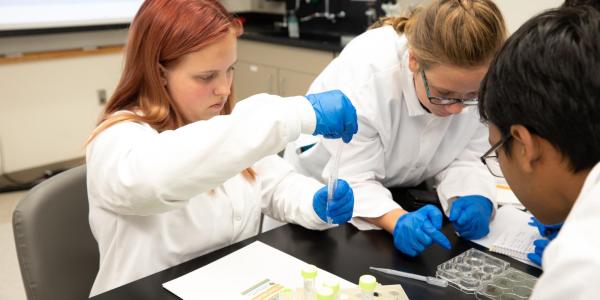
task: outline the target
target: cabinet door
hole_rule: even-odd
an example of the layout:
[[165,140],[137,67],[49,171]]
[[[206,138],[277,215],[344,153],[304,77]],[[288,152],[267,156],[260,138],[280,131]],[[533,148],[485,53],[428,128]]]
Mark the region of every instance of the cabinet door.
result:
[[279,72],[279,91],[281,94],[281,96],[290,96],[305,95],[310,85],[314,80],[318,74],[312,74],[295,71],[280,69]]
[[276,68],[271,67],[259,64],[252,63],[241,61],[237,61],[234,77],[234,86],[236,99],[241,100],[253,95],[260,93],[278,94],[279,92],[277,84],[277,72]]
[[61,162],[85,156],[84,143],[96,126],[96,122],[104,107],[100,100],[99,91],[106,95],[102,98],[109,98],[116,86],[120,76],[122,67],[122,56],[120,52],[104,54],[82,54],[78,56],[68,56],[58,59],[33,60],[14,63],[0,64],[0,137],[3,149],[5,171],[8,173]]

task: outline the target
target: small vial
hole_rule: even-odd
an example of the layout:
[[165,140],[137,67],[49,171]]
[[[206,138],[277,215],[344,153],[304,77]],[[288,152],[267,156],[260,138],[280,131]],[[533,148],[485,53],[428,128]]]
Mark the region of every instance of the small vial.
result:
[[300,34],[299,33],[299,23],[298,19],[294,10],[290,10],[289,13],[287,27],[288,25],[288,36],[291,38],[299,38]]
[[277,300],[293,300],[293,291],[291,288],[287,287],[286,286],[279,294]]
[[312,265],[307,265],[302,268],[301,273],[304,283],[304,299],[315,299],[315,281],[317,274],[317,270],[316,266]]
[[333,290],[333,299],[335,300],[339,300],[340,298],[340,286],[339,281],[333,278],[328,278],[323,282],[323,286],[326,287],[327,287]]
[[377,285],[376,279],[374,276],[370,275],[362,275],[359,279],[359,286],[361,290],[362,299],[365,300],[370,300],[374,299],[374,292],[375,288]]
[[323,286],[322,286],[316,289],[316,299],[319,300],[334,300],[334,292],[331,288]]

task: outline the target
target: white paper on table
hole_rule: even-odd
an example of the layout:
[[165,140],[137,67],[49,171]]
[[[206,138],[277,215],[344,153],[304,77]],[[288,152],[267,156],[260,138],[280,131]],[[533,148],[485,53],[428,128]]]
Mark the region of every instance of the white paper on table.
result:
[[[180,277],[162,284],[164,288],[183,299],[240,299],[245,298],[240,294],[265,279],[272,281],[293,289],[303,287],[303,280],[300,273],[302,268],[307,263],[259,241],[257,241],[207,265]],[[334,277],[340,284],[340,288],[353,288],[357,285],[318,268],[316,283],[319,284],[326,279]]]
[[[520,210],[512,206],[503,206],[498,209],[494,218],[490,224],[490,231],[488,235],[483,238],[472,241],[487,248],[492,252],[496,249],[502,247],[521,252],[533,252],[533,241],[542,238],[536,228],[528,224],[532,214]],[[522,262],[540,268],[525,257],[514,255],[508,255]]]
[[496,201],[498,205],[506,206],[505,205],[515,206],[516,208],[523,209],[525,208],[521,202],[518,199],[507,184],[498,183],[496,186]]

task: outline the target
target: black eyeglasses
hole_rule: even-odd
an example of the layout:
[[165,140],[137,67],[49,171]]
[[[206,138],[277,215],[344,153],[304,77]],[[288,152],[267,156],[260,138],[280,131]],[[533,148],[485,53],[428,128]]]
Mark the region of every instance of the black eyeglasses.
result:
[[457,98],[443,97],[431,96],[430,90],[426,76],[423,70],[421,68],[421,74],[426,92],[426,95],[432,104],[441,105],[449,105],[459,103],[463,104],[464,106],[468,106],[477,105],[478,101],[477,97],[470,99],[463,99]]
[[491,174],[496,177],[503,178],[505,177],[502,173],[498,159],[497,153],[496,151],[506,143],[513,135],[508,135],[505,137],[490,148],[487,152],[483,154],[480,158],[483,164],[486,165]]

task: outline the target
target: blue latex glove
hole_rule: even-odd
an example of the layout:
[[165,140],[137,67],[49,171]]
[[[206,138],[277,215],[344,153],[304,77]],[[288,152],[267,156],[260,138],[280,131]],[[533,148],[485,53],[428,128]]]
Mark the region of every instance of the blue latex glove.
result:
[[493,204],[488,198],[478,195],[472,195],[460,197],[453,202],[450,213],[449,219],[453,224],[456,230],[462,237],[470,240],[482,238],[489,233],[489,224],[493,209]]
[[555,238],[559,232],[563,224],[563,223],[554,224],[550,225],[546,225],[542,223],[534,217],[531,217],[531,221],[527,224],[537,227],[537,228],[541,236],[545,237],[545,239],[539,239],[534,241],[535,250],[527,255],[528,259],[540,266],[542,265],[542,261],[543,253],[549,242]]
[[528,223],[529,225],[537,227],[538,231],[539,231],[540,235],[548,239],[548,240],[552,240],[556,237],[560,230],[563,224],[563,223],[554,224],[550,225],[546,225],[542,223],[536,218],[532,216],[530,222]]
[[527,254],[528,259],[540,266],[542,265],[542,259],[543,253],[550,241],[546,239],[537,239],[539,240],[535,240],[533,244],[534,244],[535,248],[534,252],[530,253]]
[[339,90],[333,90],[320,93],[306,95],[314,110],[316,115],[316,128],[313,135],[322,135],[326,138],[336,139],[341,138],[346,143],[351,141],[353,134],[357,133],[358,127],[356,110],[349,99]]
[[403,214],[398,220],[395,226],[393,234],[395,247],[405,254],[413,257],[424,251],[426,247],[430,246],[433,242],[447,249],[451,249],[451,244],[444,234],[440,230],[442,223],[442,213],[438,208],[432,205],[427,205],[414,212]]
[[348,222],[351,219],[353,211],[354,201],[353,191],[346,181],[338,179],[333,195],[333,198],[329,206],[329,210],[327,210],[327,185],[316,192],[313,198],[313,208],[322,221],[327,222],[327,217],[331,217],[334,224],[340,224]]

